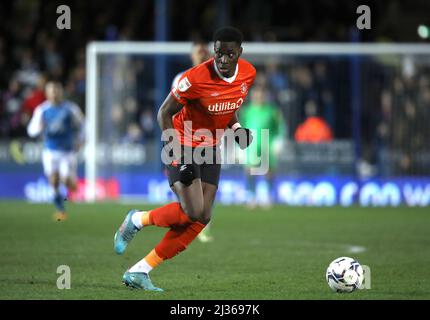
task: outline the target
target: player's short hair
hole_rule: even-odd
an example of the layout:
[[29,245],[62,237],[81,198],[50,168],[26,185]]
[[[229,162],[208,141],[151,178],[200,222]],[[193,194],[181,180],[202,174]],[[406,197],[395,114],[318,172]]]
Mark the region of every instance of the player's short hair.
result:
[[243,39],[243,35],[239,29],[232,27],[224,27],[219,29],[214,33],[213,42],[219,41],[228,42],[235,42],[240,46],[242,43]]
[[46,82],[46,85],[51,84],[58,86],[63,87],[63,83],[57,78],[53,77],[49,77]]

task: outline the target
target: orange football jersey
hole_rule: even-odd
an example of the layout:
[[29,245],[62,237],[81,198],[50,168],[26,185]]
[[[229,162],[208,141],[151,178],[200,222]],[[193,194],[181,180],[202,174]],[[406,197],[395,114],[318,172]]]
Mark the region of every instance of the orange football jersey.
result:
[[179,132],[181,144],[188,146],[213,146],[219,143],[216,130],[219,129],[226,129],[228,124],[236,111],[241,107],[255,79],[256,71],[252,64],[242,59],[238,60],[235,73],[231,78],[226,78],[221,75],[217,69],[213,57],[205,62],[184,72],[177,85],[171,90],[171,94],[184,106],[181,111],[174,115],[173,122],[174,128]]

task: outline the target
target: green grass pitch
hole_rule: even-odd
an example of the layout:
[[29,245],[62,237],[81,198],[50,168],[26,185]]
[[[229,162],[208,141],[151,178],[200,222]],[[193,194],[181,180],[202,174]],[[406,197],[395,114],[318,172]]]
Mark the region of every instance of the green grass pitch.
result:
[[[151,273],[153,282],[166,290],[163,294],[127,289],[121,282],[123,272],[150,251],[162,237],[166,229],[149,227],[137,235],[123,256],[116,255],[113,250],[113,236],[128,209],[135,206],[108,203],[102,204],[68,204],[69,220],[59,223],[52,220],[53,207],[47,204],[32,204],[21,202],[1,201],[0,209],[0,299],[238,299],[242,300],[257,299],[430,299],[430,213],[428,208],[301,208],[277,206],[270,210],[249,210],[240,206],[215,206],[212,230],[216,242],[205,244],[195,241],[183,253],[162,265]],[[341,256],[351,256],[371,268],[371,289],[357,291],[351,294],[336,294],[330,290],[325,280],[325,271],[330,261]],[[71,269],[71,290],[59,290],[56,285],[58,265],[68,265]]]

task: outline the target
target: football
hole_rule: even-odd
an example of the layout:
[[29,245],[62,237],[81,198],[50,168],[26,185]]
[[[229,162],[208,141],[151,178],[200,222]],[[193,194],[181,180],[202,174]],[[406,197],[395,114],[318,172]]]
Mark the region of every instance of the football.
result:
[[338,293],[350,293],[358,289],[362,285],[364,277],[363,269],[358,261],[352,258],[348,257],[340,257],[331,262],[326,272],[326,280],[330,288],[334,291]]

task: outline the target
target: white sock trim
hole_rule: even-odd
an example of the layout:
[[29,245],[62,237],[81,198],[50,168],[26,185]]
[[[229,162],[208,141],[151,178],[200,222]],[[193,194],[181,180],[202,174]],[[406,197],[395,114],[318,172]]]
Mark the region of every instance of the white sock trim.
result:
[[138,262],[127,271],[132,272],[138,272],[149,273],[153,268],[148,264],[144,258]]
[[141,229],[143,227],[142,222],[142,216],[145,211],[138,211],[133,214],[131,218],[133,224],[139,229]]

